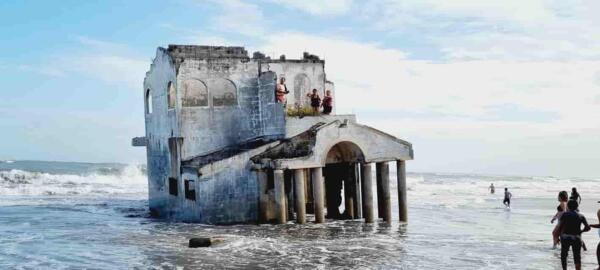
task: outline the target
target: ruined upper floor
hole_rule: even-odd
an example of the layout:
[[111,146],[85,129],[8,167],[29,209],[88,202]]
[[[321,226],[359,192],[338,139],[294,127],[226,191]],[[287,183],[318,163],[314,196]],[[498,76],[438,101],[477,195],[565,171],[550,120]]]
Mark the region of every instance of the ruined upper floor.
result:
[[[327,89],[335,95],[334,85],[326,79],[323,60],[312,54],[304,53],[301,59],[286,59],[284,55],[278,59],[272,59],[257,51],[250,58],[245,48],[239,47],[181,45],[170,45],[166,48],[158,48],[152,64],[144,80],[144,92],[146,111],[146,136],[148,144],[155,143],[158,148],[169,136],[182,138],[181,156],[185,158],[193,157],[258,138],[286,138],[286,108],[310,107],[310,99],[306,95],[315,88],[323,96]],[[282,78],[286,78],[285,84],[288,91],[285,104],[276,101],[275,88]]]

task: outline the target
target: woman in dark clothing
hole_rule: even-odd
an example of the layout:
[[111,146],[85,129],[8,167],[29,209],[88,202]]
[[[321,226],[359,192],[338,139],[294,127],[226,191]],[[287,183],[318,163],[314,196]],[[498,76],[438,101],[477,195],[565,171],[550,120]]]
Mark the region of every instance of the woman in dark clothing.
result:
[[333,100],[331,95],[331,91],[329,90],[327,90],[324,98],[322,104],[323,110],[323,114],[327,114],[327,115],[331,113],[332,109]]
[[310,99],[313,112],[314,115],[318,115],[319,113],[319,108],[321,105],[321,99],[318,93],[317,94],[317,89],[313,89],[311,94],[306,95],[310,98]]

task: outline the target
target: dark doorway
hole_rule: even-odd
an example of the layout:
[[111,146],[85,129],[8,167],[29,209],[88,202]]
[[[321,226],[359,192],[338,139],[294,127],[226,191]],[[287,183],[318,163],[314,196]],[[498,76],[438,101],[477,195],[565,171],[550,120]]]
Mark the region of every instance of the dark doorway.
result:
[[[323,171],[325,187],[325,202],[327,211],[326,218],[339,219],[351,219],[360,218],[361,212],[360,184],[357,169],[357,164],[364,161],[364,155],[360,148],[355,144],[351,142],[340,142],[332,147],[329,151],[326,158],[326,163]],[[344,212],[340,211],[341,205],[344,205]]]
[[342,195],[343,181],[348,178],[348,163],[335,163],[331,164],[327,164],[324,168],[323,173],[325,180],[325,195],[326,199],[325,201],[327,212],[326,217],[333,219],[340,219],[343,217],[340,211],[340,207],[342,204]]

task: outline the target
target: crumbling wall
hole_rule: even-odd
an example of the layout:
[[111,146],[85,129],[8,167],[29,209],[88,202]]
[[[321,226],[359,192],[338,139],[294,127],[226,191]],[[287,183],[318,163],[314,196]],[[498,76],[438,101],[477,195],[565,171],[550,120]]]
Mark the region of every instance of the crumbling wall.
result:
[[282,138],[285,133],[285,121],[286,121],[284,108],[282,104],[276,102],[275,95],[275,90],[277,77],[274,72],[263,72],[259,78],[259,87],[258,91],[259,95],[259,108],[258,119],[254,119],[254,121],[258,121],[260,124],[261,135],[272,138]]
[[[258,72],[258,64],[241,59],[216,58],[218,59],[187,59],[180,64],[178,78],[180,85],[189,80],[197,80],[207,85],[208,93],[208,105],[201,107],[181,107],[180,123],[182,136],[184,140],[181,158],[186,159],[203,154],[259,136],[258,105],[258,84],[256,76]],[[214,82],[218,80],[228,80],[235,86],[235,102],[224,105],[215,102],[215,96],[220,90],[220,85]]]
[[[183,168],[182,181],[193,180],[195,185],[194,189],[196,193],[195,200],[188,199],[183,196],[178,196],[177,202],[169,212],[171,219],[212,224],[228,224],[253,222],[258,220],[258,206],[259,193],[257,172],[253,170],[250,157],[262,152],[278,143],[274,142],[213,163],[203,165],[199,168],[191,166]],[[183,187],[179,191],[184,192]]]
[[326,78],[324,70],[324,62],[320,60],[266,60],[261,63],[261,72],[271,71],[276,73],[278,80],[282,77],[286,77],[286,86],[290,92],[286,97],[289,108],[297,104],[301,106],[310,106],[310,99],[306,96],[313,88],[317,89],[320,96],[324,96]]
[[175,70],[172,60],[164,49],[158,48],[154,59],[150,69],[147,73],[144,82],[144,86],[143,93],[150,89],[152,104],[147,104],[152,107],[152,113],[145,114],[146,140],[149,198],[149,206],[152,213],[160,216],[164,215],[169,203],[167,181],[169,175],[171,164],[168,141],[170,137],[178,136],[178,129],[175,109],[167,109],[167,87],[170,81],[175,83],[176,79]]

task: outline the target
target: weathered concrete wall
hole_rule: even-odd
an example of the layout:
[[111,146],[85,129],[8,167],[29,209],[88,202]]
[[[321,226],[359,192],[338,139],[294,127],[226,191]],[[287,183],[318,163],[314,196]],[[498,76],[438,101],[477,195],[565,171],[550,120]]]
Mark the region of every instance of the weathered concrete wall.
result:
[[[182,160],[204,154],[254,138],[264,136],[282,137],[284,133],[285,120],[282,106],[276,103],[274,98],[275,78],[271,73],[266,73],[259,79],[258,74],[258,63],[244,59],[187,59],[180,64],[178,76],[178,105],[181,109],[179,123],[183,139]],[[207,86],[208,94],[208,101],[206,106],[182,106],[185,90],[183,86],[190,80],[198,81]],[[235,104],[220,106],[214,102],[214,94],[220,91],[217,81],[227,80],[235,86]]]
[[286,124],[285,112],[282,104],[275,102],[275,89],[277,77],[274,72],[263,72],[259,78],[259,114],[258,112],[259,118],[261,135],[275,138],[280,138],[284,137]]
[[167,181],[170,172],[171,162],[169,153],[168,138],[178,136],[177,115],[176,109],[168,109],[167,102],[167,87],[170,81],[175,83],[176,79],[175,70],[172,60],[163,48],[158,48],[153,62],[150,69],[147,73],[144,82],[144,95],[149,88],[153,103],[147,105],[152,107],[152,113],[145,115],[147,160],[148,168],[149,205],[152,212],[156,214],[163,215],[168,204],[168,190]]
[[[208,105],[196,107],[181,107],[181,115],[180,120],[181,134],[184,139],[182,154],[184,160],[195,156],[205,154],[227,146],[236,144],[247,139],[258,136],[258,123],[251,117],[256,114],[258,107],[258,88],[257,84],[258,64],[240,59],[224,59],[187,59],[180,65],[177,79],[179,83],[179,106],[181,106],[184,91],[182,84],[189,80],[198,80],[207,85],[208,93]],[[235,86],[235,104],[220,106],[214,103],[213,97],[218,90],[219,85],[215,83],[217,79],[228,80]]]
[[292,60],[282,61],[274,60],[270,62],[263,62],[261,65],[261,71],[271,71],[276,73],[278,78],[285,77],[286,79],[286,85],[290,93],[286,96],[288,107],[297,104],[304,106],[310,106],[310,99],[306,96],[314,87],[318,90],[320,96],[324,97],[324,91],[326,87],[325,82],[324,62],[320,61],[306,61]]
[[178,220],[211,224],[228,224],[258,221],[258,205],[259,193],[257,174],[251,167],[250,157],[259,153],[276,144],[275,142],[204,166],[199,169],[188,167],[183,167],[182,180],[194,180],[194,188],[196,193],[195,200],[186,198],[183,185],[179,186],[179,196],[169,195],[169,209],[168,214],[171,219]]

